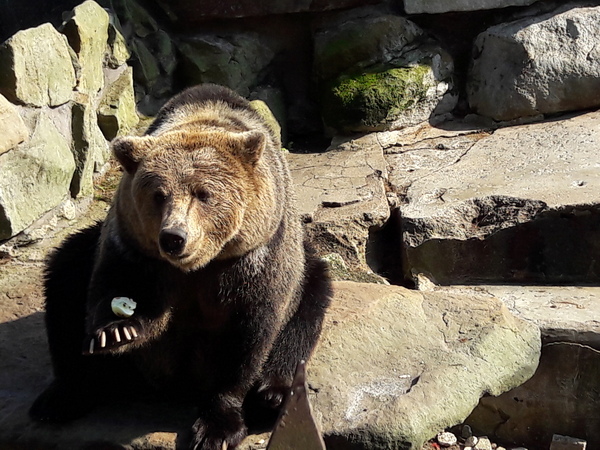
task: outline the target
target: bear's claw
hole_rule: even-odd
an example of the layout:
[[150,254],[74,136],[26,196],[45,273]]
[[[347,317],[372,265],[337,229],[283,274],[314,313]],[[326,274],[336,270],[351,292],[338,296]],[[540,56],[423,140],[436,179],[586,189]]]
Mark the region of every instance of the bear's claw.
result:
[[90,355],[96,353],[104,353],[132,342],[139,338],[140,334],[136,328],[136,326],[131,324],[131,321],[123,321],[112,322],[111,324],[98,329],[92,336],[88,337],[84,343],[83,354]]

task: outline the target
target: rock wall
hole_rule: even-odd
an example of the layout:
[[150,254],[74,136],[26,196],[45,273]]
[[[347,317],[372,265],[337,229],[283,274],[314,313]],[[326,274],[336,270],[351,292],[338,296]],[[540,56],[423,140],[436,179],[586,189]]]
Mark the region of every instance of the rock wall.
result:
[[110,156],[108,142],[119,133],[128,132],[138,121],[134,100],[132,71],[125,63],[128,56],[125,48],[115,44],[122,38],[111,22],[111,15],[92,0],[83,3],[65,15],[65,20],[58,30],[50,22],[17,32],[0,46],[0,115],[4,128],[0,151],[0,240],[7,239],[23,231],[50,210],[73,200],[89,198],[93,193],[93,175],[102,171]]
[[[0,143],[0,241],[23,231],[44,213],[70,198],[85,198],[91,196],[93,174],[99,172],[109,156],[107,141],[130,129],[137,121],[135,109],[152,116],[168,98],[187,85],[210,82],[227,85],[247,97],[264,101],[280,123],[285,144],[303,151],[327,148],[320,139],[308,146],[308,136],[327,136],[403,129],[426,121],[434,125],[456,115],[479,114],[500,123],[538,119],[548,114],[597,107],[600,103],[599,39],[596,31],[600,8],[588,2],[455,0],[451,2],[383,1],[358,2],[351,0],[292,2],[220,2],[105,0],[98,3],[87,1],[65,14],[60,27],[47,23],[19,31],[5,41],[0,48],[0,86],[2,119],[9,125]],[[53,135],[56,150],[68,148],[71,156],[56,157],[56,164],[43,163],[39,171],[29,170],[26,176],[12,174],[12,167],[39,167],[30,144],[33,136]],[[17,23],[32,23],[29,12],[18,8],[12,14],[22,14]],[[1,29],[8,29],[7,19],[0,19]],[[25,207],[19,198],[31,199]]]

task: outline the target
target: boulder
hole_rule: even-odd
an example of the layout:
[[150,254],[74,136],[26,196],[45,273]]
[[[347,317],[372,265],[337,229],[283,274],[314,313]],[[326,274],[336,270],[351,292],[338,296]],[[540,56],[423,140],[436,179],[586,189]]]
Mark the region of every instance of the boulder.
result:
[[498,120],[509,120],[521,117],[591,108],[600,106],[600,52],[597,39],[596,26],[600,20],[600,7],[576,7],[573,2],[545,15],[530,17],[492,27],[479,35],[475,42],[475,53],[466,88],[470,107],[479,114]]
[[337,9],[344,9],[371,3],[376,3],[380,0],[305,0],[301,1],[289,0],[272,0],[257,2],[252,0],[232,1],[217,1],[213,0],[200,2],[192,0],[183,0],[171,1],[159,0],[158,3],[169,13],[172,20],[185,23],[191,23],[213,18],[228,18],[247,17],[304,12],[310,12],[325,11]]
[[[321,340],[308,366],[309,395],[329,450],[344,448],[367,449],[402,448],[416,450],[441,429],[464,421],[485,392],[497,395],[522,383],[532,375],[537,365],[540,349],[539,331],[535,326],[512,316],[500,302],[486,296],[462,296],[412,291],[398,287],[345,282],[335,284],[334,300],[327,315]],[[35,312],[0,325],[0,345],[6,354],[4,375],[0,378],[0,396],[3,406],[9,411],[0,428],[0,446],[31,448],[112,448],[123,447],[148,450],[175,449],[182,441],[194,419],[194,407],[169,403],[131,402],[126,400],[101,407],[82,419],[60,427],[42,426],[33,423],[27,416],[27,408],[47,383],[50,366],[40,312]],[[43,301],[39,292],[29,296],[37,295],[40,311]],[[0,305],[9,297],[0,297]],[[7,271],[0,272],[0,282]],[[16,292],[8,291],[13,298]]]
[[427,37],[418,26],[404,18],[374,9],[366,8],[355,11],[341,13],[333,19],[321,21],[315,34],[314,75],[320,85],[322,113],[325,124],[334,130],[341,133],[373,131],[398,128],[418,123],[448,112],[455,106],[456,98],[452,92],[452,81],[453,65],[452,58],[438,45]]
[[111,68],[115,69],[121,66],[127,62],[131,56],[130,50],[128,49],[126,41],[120,30],[117,17],[113,15],[109,15],[108,38],[108,51],[106,57],[106,65]]
[[126,67],[114,81],[111,81],[104,91],[97,110],[98,124],[106,139],[110,141],[118,135],[127,133],[133,127],[138,123],[139,119],[136,109],[133,81],[133,72],[131,67]]
[[77,87],[78,91],[92,96],[102,89],[104,84],[103,67],[108,40],[109,14],[93,0],[87,0],[74,9],[64,25],[62,31],[67,37],[71,46],[77,55],[81,70],[80,76]]
[[404,9],[407,14],[437,14],[449,12],[468,11],[493,9],[502,8],[513,6],[529,6],[538,0],[404,0]]
[[2,123],[2,136],[0,136],[0,155],[15,147],[20,143],[26,140],[29,136],[29,132],[14,105],[9,102],[4,96],[0,94],[0,123]]
[[131,61],[135,81],[148,90],[156,83],[160,75],[160,67],[157,59],[149,49],[144,40],[137,38],[133,38],[131,42],[132,51],[135,56]]
[[71,197],[80,197],[91,196],[93,193],[93,174],[96,169],[104,165],[110,156],[110,151],[109,146],[103,134],[98,125],[95,108],[87,96],[80,94],[77,101],[72,104],[73,153],[76,163],[76,169],[70,185]]
[[0,179],[0,240],[10,238],[25,229],[46,212],[58,205],[63,201],[67,193],[75,167],[75,162],[67,140],[60,134],[52,122],[44,112],[39,111],[30,140],[7,153],[0,155],[0,165],[2,172]]
[[58,32],[51,24],[47,23],[34,28],[19,31],[0,46],[0,92],[11,102],[39,107],[47,105],[54,106],[63,104],[71,100],[76,82],[75,73],[68,43],[66,37]]
[[241,32],[227,35],[207,34],[195,35],[177,44],[182,56],[181,73],[187,85],[203,83],[213,83],[226,86],[234,90],[243,96],[248,96],[252,88],[258,84],[260,72],[266,68],[274,57],[274,53],[258,34],[249,32]]
[[367,260],[370,233],[384,224],[389,217],[389,208],[385,190],[386,166],[381,149],[374,135],[368,135],[363,137],[333,144],[327,152],[306,154],[289,154],[288,159],[292,176],[297,194],[299,211],[304,220],[306,233],[312,237],[317,246],[319,255],[324,256],[333,253],[339,253],[349,268],[373,276]]
[[489,297],[467,296],[419,292],[393,286],[340,282],[335,285],[335,298],[325,324],[323,335],[308,368],[310,399],[323,433],[328,450],[349,448],[380,449],[398,448],[416,450],[443,429],[462,422],[470,413],[484,394],[498,395],[523,383],[533,375],[539,360],[541,344],[538,327],[513,317],[502,303]]
[[554,433],[586,439],[589,449],[600,448],[600,419],[597,413],[597,403],[600,386],[600,351],[596,348],[574,343],[565,343],[557,342],[543,346],[539,367],[533,377],[522,385],[498,397],[484,397],[466,421],[475,433],[488,435],[508,443],[516,443],[533,448],[550,448]]
[[400,219],[395,233],[402,236],[402,250],[396,253],[396,267],[403,271],[405,280],[417,280],[421,274],[438,284],[499,283],[597,283],[600,279],[597,226],[600,214],[600,179],[597,175],[600,122],[600,113],[593,112],[550,121],[499,129],[492,133],[463,126],[453,131],[451,122],[436,128],[425,125],[400,132],[378,133],[379,140],[384,148],[390,169],[390,187],[400,198],[399,213]]

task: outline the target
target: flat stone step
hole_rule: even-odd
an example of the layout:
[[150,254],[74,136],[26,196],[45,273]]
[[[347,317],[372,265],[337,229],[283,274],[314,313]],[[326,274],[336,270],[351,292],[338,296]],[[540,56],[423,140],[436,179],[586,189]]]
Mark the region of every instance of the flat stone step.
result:
[[448,123],[435,128],[425,125],[396,132],[378,133],[389,167],[389,184],[401,200],[396,219],[396,232],[402,235],[402,248],[396,249],[396,260],[405,281],[417,280],[420,274],[441,285],[482,283],[551,284],[599,283],[600,279],[600,129],[600,112],[596,111],[541,122],[486,131],[479,126],[469,127],[468,123]]

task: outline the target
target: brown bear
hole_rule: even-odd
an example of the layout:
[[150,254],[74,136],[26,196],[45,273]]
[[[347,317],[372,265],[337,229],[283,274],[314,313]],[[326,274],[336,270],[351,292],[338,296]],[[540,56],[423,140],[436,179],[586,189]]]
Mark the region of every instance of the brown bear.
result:
[[[116,138],[112,149],[124,172],[112,206],[105,221],[69,237],[49,260],[46,272],[46,325],[55,379],[33,404],[29,414],[38,421],[64,422],[82,416],[102,400],[129,392],[144,394],[151,390],[192,400],[198,407],[198,418],[193,426],[192,449],[235,448],[247,434],[253,407],[279,409],[298,362],[309,357],[315,345],[331,295],[331,286],[324,263],[315,257],[305,241],[294,203],[291,178],[278,138],[246,100],[224,87],[203,85],[183,91],[164,106],[144,136]],[[113,298],[132,298],[135,308],[123,314],[112,307]]]

